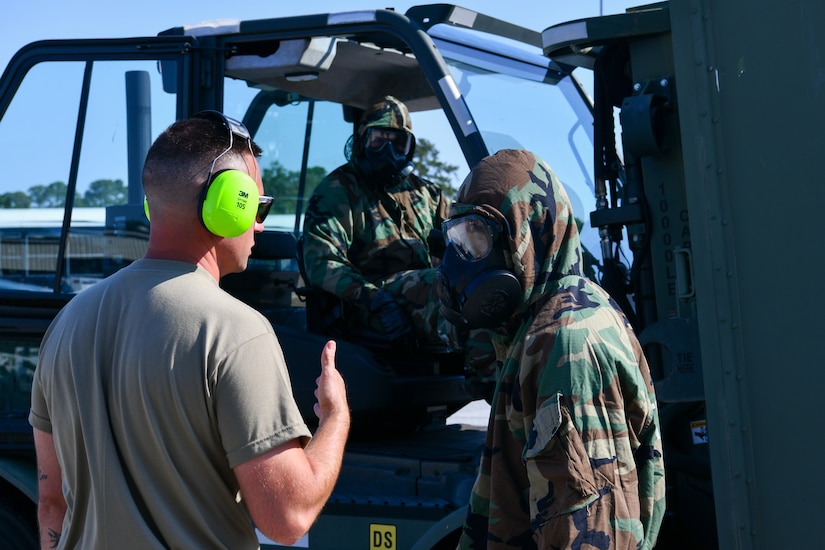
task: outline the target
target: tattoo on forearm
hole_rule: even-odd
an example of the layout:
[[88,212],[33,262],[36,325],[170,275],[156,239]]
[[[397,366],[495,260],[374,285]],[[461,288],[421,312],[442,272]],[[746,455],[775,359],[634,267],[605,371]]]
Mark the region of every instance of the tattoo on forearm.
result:
[[50,545],[49,548],[57,548],[60,540],[61,534],[60,532],[57,532],[50,528],[48,530],[48,536]]

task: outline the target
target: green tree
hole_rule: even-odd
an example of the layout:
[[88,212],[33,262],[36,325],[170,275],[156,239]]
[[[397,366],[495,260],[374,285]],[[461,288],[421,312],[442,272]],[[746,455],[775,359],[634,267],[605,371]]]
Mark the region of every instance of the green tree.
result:
[[322,166],[308,167],[306,178],[306,182],[305,197],[309,197],[314,191],[314,190],[327,174],[326,170]]
[[[265,194],[276,197],[271,211],[275,214],[294,214],[296,210],[300,179],[300,171],[288,171],[280,162],[275,161],[267,168],[263,169],[262,177]],[[316,166],[307,169],[304,197],[308,197],[326,174],[324,167]]]
[[[274,161],[268,168],[264,168],[262,175],[265,193],[276,198],[271,213],[280,214],[292,214],[296,211],[300,179],[300,171],[287,170],[280,162]],[[413,160],[417,174],[441,187],[449,199],[455,195],[455,183],[458,166],[449,164],[440,160],[438,151],[433,143],[424,138],[417,141],[415,156]],[[52,207],[64,207],[67,190],[67,185],[59,180],[47,185],[37,185],[30,187],[27,193],[19,191],[0,194],[0,207],[7,208]],[[127,190],[123,180],[100,179],[91,183],[87,191],[83,194],[78,193],[75,198],[75,206],[100,207],[125,203],[127,196]],[[303,196],[306,201],[317,185],[327,174],[326,168],[319,166],[314,166],[307,169],[305,186]]]
[[112,205],[125,204],[127,197],[127,190],[123,181],[119,179],[115,180],[105,179],[101,179],[91,183],[88,189],[83,196],[82,205],[76,200],[76,206],[101,207]]
[[32,186],[29,190],[29,195],[32,207],[64,207],[67,190],[67,185],[59,181],[55,181],[48,185],[38,185]]
[[31,204],[31,199],[24,191],[16,191],[15,192],[5,193],[0,196],[0,208],[29,208]]
[[456,180],[456,173],[459,167],[439,160],[439,153],[433,142],[422,138],[417,140],[416,145],[416,151],[413,160],[415,167],[415,171],[417,175],[434,183],[442,189],[446,197],[451,198],[455,195],[456,191],[454,184]]

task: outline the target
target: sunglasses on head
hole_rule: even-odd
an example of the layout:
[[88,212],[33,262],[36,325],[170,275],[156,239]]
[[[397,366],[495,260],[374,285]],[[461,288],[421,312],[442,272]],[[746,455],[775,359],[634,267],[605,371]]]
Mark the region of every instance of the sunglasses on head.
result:
[[236,136],[245,140],[249,148],[250,153],[254,155],[252,148],[251,136],[248,130],[243,123],[225,115],[219,111],[209,110],[193,114],[192,118],[199,118],[221,123],[228,130],[229,142],[227,148],[214,158],[210,167],[209,174],[207,181],[211,181],[212,175],[214,173],[216,164],[220,158],[232,150],[234,142],[234,137]]
[[259,198],[256,217],[256,222],[262,224],[266,218],[270,210],[274,200],[272,196],[261,195]]

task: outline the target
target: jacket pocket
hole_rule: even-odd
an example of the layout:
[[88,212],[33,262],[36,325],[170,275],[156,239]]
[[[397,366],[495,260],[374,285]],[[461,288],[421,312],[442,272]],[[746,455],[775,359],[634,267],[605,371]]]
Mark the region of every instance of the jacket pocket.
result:
[[591,463],[579,433],[572,421],[569,409],[569,399],[558,393],[542,403],[533,420],[522,456],[528,474],[530,511],[532,520],[541,524],[548,520],[580,509],[590,504],[599,497],[599,490]]

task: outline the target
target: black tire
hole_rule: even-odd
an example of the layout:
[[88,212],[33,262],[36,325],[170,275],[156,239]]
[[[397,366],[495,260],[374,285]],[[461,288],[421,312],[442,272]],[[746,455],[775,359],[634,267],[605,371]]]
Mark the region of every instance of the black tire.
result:
[[0,548],[7,550],[35,550],[39,549],[36,519],[36,508],[34,504],[21,498],[14,499],[4,496],[0,502]]

